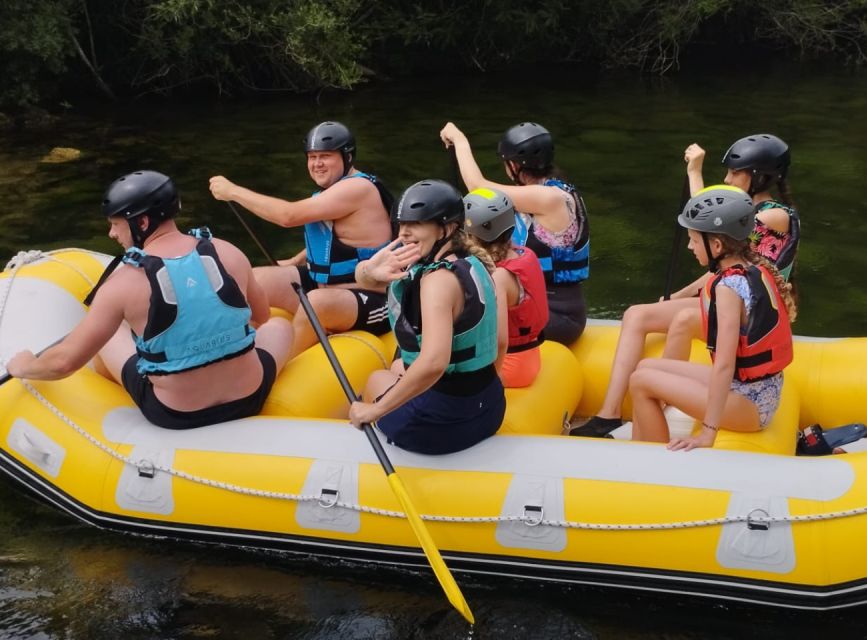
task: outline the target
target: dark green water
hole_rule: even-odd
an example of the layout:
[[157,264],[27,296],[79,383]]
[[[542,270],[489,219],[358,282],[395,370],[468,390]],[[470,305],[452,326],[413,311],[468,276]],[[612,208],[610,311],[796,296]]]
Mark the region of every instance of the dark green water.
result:
[[[492,150],[506,127],[527,119],[539,121],[554,133],[561,169],[583,190],[592,218],[592,267],[586,295],[592,316],[617,318],[630,303],[655,299],[662,293],[683,179],[682,150],[697,141],[708,150],[705,175],[708,184],[724,175],[719,160],[730,142],[746,134],[769,130],[787,140],[793,149],[792,186],[803,220],[803,239],[797,267],[801,304],[797,333],[823,336],[867,335],[867,290],[863,285],[867,157],[867,77],[862,73],[786,67],[752,77],[716,71],[663,80],[630,76],[584,76],[572,70],[540,75],[431,80],[365,88],[354,93],[246,104],[140,105],[87,115],[71,114],[57,131],[0,137],[0,258],[5,260],[20,249],[77,246],[115,252],[98,207],[104,187],[120,173],[152,167],[174,176],[183,194],[185,223],[206,223],[219,235],[236,241],[259,265],[264,261],[224,204],[211,200],[206,179],[217,172],[251,188],[291,199],[306,196],[310,189],[300,142],[308,127],[323,119],[341,119],[357,131],[360,167],[380,174],[396,192],[420,178],[453,176],[448,157],[436,136],[444,121],[453,120],[467,132],[488,177],[505,179]],[[29,502],[5,484],[0,484],[0,638],[466,638],[469,632],[447,606],[431,576],[269,556],[112,535],[84,527]],[[656,638],[813,637],[830,631],[840,637],[864,637],[865,614],[805,615],[662,598],[460,578],[478,621],[473,638]],[[254,223],[273,253],[289,255],[299,247],[301,235]],[[63,165],[38,162],[54,145],[81,149],[82,159]],[[697,274],[684,245],[678,270],[681,284]]]

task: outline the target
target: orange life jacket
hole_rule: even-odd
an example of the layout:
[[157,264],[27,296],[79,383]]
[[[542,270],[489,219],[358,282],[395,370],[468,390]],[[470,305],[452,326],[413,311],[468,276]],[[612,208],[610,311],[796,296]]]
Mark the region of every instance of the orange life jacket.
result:
[[779,373],[793,360],[792,334],[787,309],[771,273],[763,266],[751,265],[745,269],[742,265],[735,265],[716,274],[701,291],[702,322],[708,349],[713,357],[716,349],[717,329],[716,300],[716,287],[723,278],[730,275],[744,275],[750,287],[752,302],[746,330],[741,332],[736,353],[735,378],[743,382],[758,380]]

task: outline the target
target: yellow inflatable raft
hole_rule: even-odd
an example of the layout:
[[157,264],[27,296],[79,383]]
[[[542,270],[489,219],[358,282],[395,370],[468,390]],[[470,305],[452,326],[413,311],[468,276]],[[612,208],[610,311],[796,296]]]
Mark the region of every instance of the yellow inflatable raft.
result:
[[[867,555],[837,551],[860,548],[867,521],[867,453],[804,459],[793,456],[797,428],[816,421],[828,426],[866,419],[861,400],[867,339],[797,340],[795,361],[787,371],[781,410],[766,433],[742,435],[721,433],[716,449],[673,453],[658,445],[559,436],[563,423],[575,412],[590,416],[602,402],[618,332],[617,323],[592,323],[573,349],[544,344],[543,371],[532,388],[508,391],[508,414],[500,434],[466,451],[446,456],[422,456],[383,444],[449,567],[460,576],[468,573],[689,594],[799,608],[826,609],[858,605],[867,601]],[[60,509],[99,527],[187,539],[423,567],[426,560],[363,434],[346,424],[347,402],[319,346],[292,361],[281,374],[262,416],[188,431],[165,431],[146,422],[122,389],[87,368],[58,383],[8,380],[0,386],[0,467],[9,476]],[[77,249],[46,254],[20,254],[0,277],[0,361],[25,347],[38,351],[65,335],[86,312],[81,302],[107,263],[107,256]],[[353,385],[360,389],[370,372],[385,365],[393,343],[358,331],[331,339]],[[660,340],[649,339],[648,353],[659,349]]]

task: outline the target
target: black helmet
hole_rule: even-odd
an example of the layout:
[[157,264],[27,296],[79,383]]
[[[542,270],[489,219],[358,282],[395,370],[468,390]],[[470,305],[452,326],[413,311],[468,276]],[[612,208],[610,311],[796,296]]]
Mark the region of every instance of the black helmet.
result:
[[507,130],[498,144],[497,153],[505,161],[515,161],[522,167],[539,170],[547,168],[553,162],[554,152],[553,140],[548,130],[538,124],[530,122],[525,122],[514,126]]
[[314,151],[340,151],[342,155],[344,164],[344,176],[354,162],[356,151],[356,141],[350,129],[341,123],[333,121],[325,121],[312,128],[308,133],[304,141],[305,154]]
[[750,197],[739,188],[726,185],[714,185],[701,190],[688,201],[677,220],[681,226],[701,232],[726,235],[738,240],[746,240],[753,231],[755,222],[754,206]]
[[173,181],[168,176],[155,171],[143,170],[128,174],[114,181],[106,190],[102,203],[102,212],[107,217],[120,216],[129,219],[142,215],[147,215],[159,221],[175,217],[180,209],[180,199]]
[[397,223],[408,222],[437,222],[443,225],[453,222],[457,222],[459,227],[463,226],[465,217],[464,206],[460,193],[450,184],[442,180],[432,179],[418,182],[406,189],[401,196],[395,209],[395,219]]
[[486,242],[491,242],[496,240],[505,233],[513,230],[516,224],[514,206],[509,197],[501,191],[484,188],[480,188],[472,191],[463,198],[466,212],[466,231]]
[[756,134],[738,140],[727,150],[722,161],[725,166],[732,170],[749,170],[753,173],[749,192],[751,196],[766,190],[771,181],[778,181],[785,178],[790,164],[790,153],[788,145],[782,139],[770,134]]

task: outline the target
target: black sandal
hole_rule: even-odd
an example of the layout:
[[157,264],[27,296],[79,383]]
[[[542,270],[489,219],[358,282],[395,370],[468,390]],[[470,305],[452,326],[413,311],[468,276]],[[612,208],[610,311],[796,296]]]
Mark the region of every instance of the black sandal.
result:
[[614,438],[609,434],[613,431],[624,424],[621,418],[604,418],[597,416],[593,416],[584,424],[570,430],[568,436],[603,438]]

